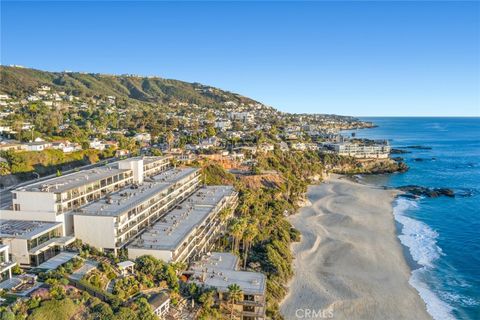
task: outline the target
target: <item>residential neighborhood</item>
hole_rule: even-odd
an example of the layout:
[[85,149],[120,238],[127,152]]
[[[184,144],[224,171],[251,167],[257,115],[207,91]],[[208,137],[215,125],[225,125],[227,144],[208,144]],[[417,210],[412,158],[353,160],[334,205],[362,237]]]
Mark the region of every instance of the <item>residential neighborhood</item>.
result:
[[[149,319],[272,319],[278,316],[278,300],[287,293],[284,284],[292,277],[290,244],[299,240],[299,234],[285,219],[304,204],[307,185],[321,180],[331,172],[398,171],[403,163],[390,158],[391,149],[388,142],[357,139],[352,131],[375,125],[350,117],[331,115],[284,113],[266,105],[207,86],[193,84],[194,94],[218,100],[193,102],[176,96],[163,103],[141,102],[110,94],[87,95],[43,84],[25,93],[0,95],[0,284],[1,308],[12,311],[38,300],[46,311],[48,303],[79,301],[79,308],[87,311],[93,319],[104,319],[103,312],[119,315],[131,311],[130,318],[145,316]],[[123,75],[129,82],[145,79],[136,75]],[[62,73],[63,76],[98,77],[99,75]],[[30,313],[43,312],[41,308],[30,308]]]

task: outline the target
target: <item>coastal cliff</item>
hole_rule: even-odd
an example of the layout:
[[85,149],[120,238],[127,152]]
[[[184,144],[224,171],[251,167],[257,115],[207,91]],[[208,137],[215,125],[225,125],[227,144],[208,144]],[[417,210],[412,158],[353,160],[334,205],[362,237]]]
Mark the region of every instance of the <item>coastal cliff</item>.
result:
[[403,162],[394,160],[389,158],[387,159],[378,159],[360,160],[352,158],[347,158],[342,161],[338,161],[333,165],[329,171],[333,173],[342,174],[380,174],[400,172],[405,172],[408,170],[408,166]]

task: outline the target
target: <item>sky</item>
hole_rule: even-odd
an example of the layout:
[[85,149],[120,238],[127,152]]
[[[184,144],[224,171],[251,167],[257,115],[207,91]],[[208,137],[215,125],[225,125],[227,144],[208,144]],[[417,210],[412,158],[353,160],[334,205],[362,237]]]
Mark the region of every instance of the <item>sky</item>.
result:
[[480,2],[359,1],[309,2],[172,2],[84,1],[26,2],[1,0],[1,35],[0,60],[3,65],[15,64],[50,71],[64,70],[118,74],[154,75],[192,82],[199,82],[242,94],[287,112],[328,113],[358,116],[480,116]]

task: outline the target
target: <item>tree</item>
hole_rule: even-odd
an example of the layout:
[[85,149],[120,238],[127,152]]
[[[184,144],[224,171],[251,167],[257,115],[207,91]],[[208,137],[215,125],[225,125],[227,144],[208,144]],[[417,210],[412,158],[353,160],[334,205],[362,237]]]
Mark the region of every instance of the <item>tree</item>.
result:
[[164,269],[164,271],[165,279],[170,289],[177,290],[179,289],[178,277],[177,276],[174,268],[170,265],[166,265]]
[[252,242],[256,236],[257,236],[258,232],[257,224],[253,222],[250,222],[247,226],[244,233],[243,232],[244,260],[244,268],[246,268],[247,261],[248,257],[248,252],[250,248]]
[[206,133],[207,137],[214,137],[216,135],[216,131],[214,127],[210,125],[209,124],[206,128]]
[[138,310],[138,318],[144,320],[154,320],[157,318],[153,312],[151,307],[147,300],[145,298],[141,298],[137,300]]
[[22,269],[18,266],[18,264],[14,266],[11,270],[14,275],[19,275],[23,273]]
[[168,131],[166,137],[166,141],[168,145],[168,149],[171,150],[172,144],[173,146],[174,138],[175,138],[173,133],[171,132],[173,131]]
[[198,320],[202,320],[222,319],[222,318],[217,309],[213,308],[213,307],[215,303],[215,299],[216,291],[214,290],[209,290],[201,294],[198,302],[202,303],[202,308],[199,314]]
[[121,307],[115,315],[114,319],[117,320],[133,320],[138,319],[138,318],[135,312],[129,308]]
[[93,319],[104,320],[112,320],[114,319],[114,315],[112,310],[110,306],[104,303],[98,303],[93,309],[94,313],[93,315]]
[[153,275],[157,273],[158,269],[162,266],[161,262],[152,256],[148,255],[138,257],[135,261],[135,269],[136,269],[141,272],[148,275],[148,274]]
[[232,252],[238,251],[239,247],[239,243],[245,229],[245,220],[243,219],[235,218],[231,220],[229,227],[229,232],[233,238]]
[[200,298],[199,299],[200,303],[202,303],[203,308],[207,309],[205,310],[210,310],[213,306],[215,302],[215,297],[214,299],[215,292],[214,290],[210,290],[201,294]]
[[228,301],[230,302],[231,306],[231,319],[233,319],[234,307],[235,303],[241,300],[243,296],[243,293],[239,285],[238,285],[234,283],[228,286]]
[[7,309],[0,312],[0,320],[15,320],[15,314],[11,311]]
[[216,118],[215,114],[211,111],[208,111],[206,114],[205,119],[206,117],[206,119],[209,123],[213,123],[214,122]]

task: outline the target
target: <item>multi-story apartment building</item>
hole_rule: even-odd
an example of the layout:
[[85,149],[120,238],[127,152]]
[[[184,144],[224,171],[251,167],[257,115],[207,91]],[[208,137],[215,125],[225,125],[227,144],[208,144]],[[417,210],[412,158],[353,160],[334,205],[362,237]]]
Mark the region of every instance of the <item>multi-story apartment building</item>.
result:
[[223,229],[226,218],[220,216],[224,209],[234,209],[237,203],[237,194],[231,186],[208,186],[200,189],[150,227],[128,246],[128,252],[129,258],[134,259],[140,256],[148,254],[168,262],[189,262],[198,258],[209,251]]
[[63,223],[63,234],[73,234],[73,220],[70,212],[74,209],[91,202],[96,201],[107,194],[123,188],[125,185],[133,183],[133,177],[132,170],[109,167],[104,167],[78,172],[19,188],[12,192],[13,202],[14,215],[20,219],[26,219],[48,221],[55,221]]
[[121,248],[147,227],[152,224],[168,211],[196,190],[201,182],[199,169],[193,168],[169,170],[148,178],[140,185],[135,185],[110,194],[103,199],[74,210],[74,224],[76,237],[87,243],[100,249],[116,251]]
[[0,282],[11,278],[12,276],[12,269],[16,264],[17,263],[10,258],[9,250],[9,246],[5,244],[0,244]]
[[266,277],[262,273],[246,271],[242,271],[238,269],[238,259],[235,255],[228,253],[221,253],[215,252],[204,256],[199,260],[192,264],[186,274],[189,278],[188,282],[193,282],[200,286],[215,288],[218,294],[216,298],[216,303],[228,303],[228,287],[233,284],[237,284],[243,292],[243,298],[234,305],[234,313],[243,320],[262,320],[267,318],[265,317],[266,301],[265,297],[266,291]]
[[354,158],[375,159],[387,159],[390,153],[391,149],[387,142],[377,143],[363,144],[348,142],[343,142],[339,143],[327,143],[322,145],[324,149],[332,151],[338,155],[356,157]]
[[12,255],[15,261],[22,267],[35,267],[60,253],[67,246],[73,242],[75,238],[71,236],[62,237],[62,222],[56,222],[35,221],[15,220],[0,220],[0,239],[3,244],[9,246]]
[[164,171],[169,169],[171,166],[170,164],[174,157],[172,156],[166,156],[162,157],[143,157],[143,168],[144,176],[147,177],[156,175]]
[[138,157],[117,162],[104,167],[99,167],[94,169],[84,170],[63,176],[32,184],[17,189],[12,192],[13,212],[4,211],[2,216],[9,219],[34,220],[63,222],[63,235],[73,234],[73,210],[99,200],[109,194],[119,190],[128,185],[137,184],[142,184],[145,177],[165,171],[170,165],[170,157],[150,157],[142,158]]

